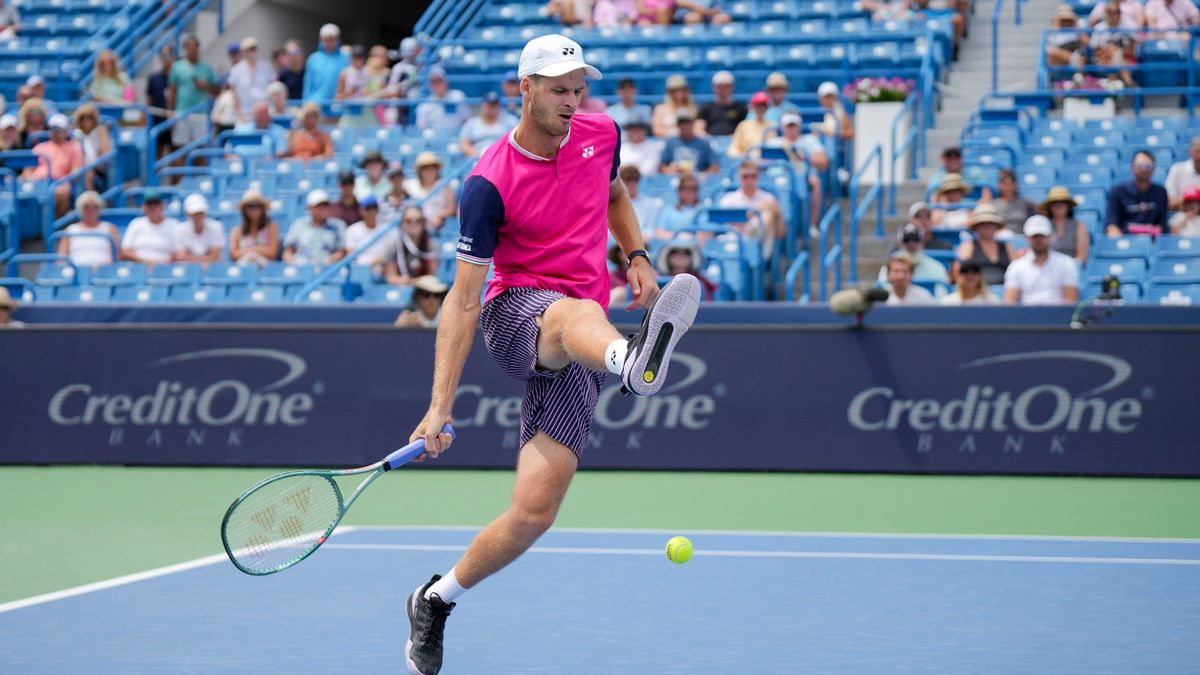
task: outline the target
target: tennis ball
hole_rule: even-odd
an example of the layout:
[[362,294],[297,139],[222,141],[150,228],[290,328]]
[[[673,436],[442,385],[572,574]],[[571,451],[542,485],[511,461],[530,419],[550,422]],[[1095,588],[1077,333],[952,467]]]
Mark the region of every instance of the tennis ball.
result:
[[678,564],[683,564],[689,561],[693,553],[693,546],[691,541],[685,537],[677,536],[672,538],[667,542],[666,549],[666,556],[672,562]]

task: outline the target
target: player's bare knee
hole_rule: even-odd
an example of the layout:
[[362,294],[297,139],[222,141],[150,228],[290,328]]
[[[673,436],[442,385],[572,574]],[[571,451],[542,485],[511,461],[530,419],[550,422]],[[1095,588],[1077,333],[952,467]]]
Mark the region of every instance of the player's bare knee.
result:
[[510,511],[510,515],[522,530],[529,534],[539,535],[549,529],[556,520],[559,504],[535,506],[514,504]]
[[588,314],[597,314],[601,316],[605,316],[603,308],[595,301],[590,299],[563,298],[556,301],[547,308],[542,317],[542,331],[549,335],[559,339],[569,326]]

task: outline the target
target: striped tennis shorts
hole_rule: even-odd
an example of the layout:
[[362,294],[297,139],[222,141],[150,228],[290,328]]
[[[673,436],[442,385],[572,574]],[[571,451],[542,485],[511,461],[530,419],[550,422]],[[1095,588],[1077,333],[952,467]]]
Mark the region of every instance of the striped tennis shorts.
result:
[[482,309],[480,321],[486,347],[501,369],[509,376],[526,383],[521,406],[521,443],[522,447],[540,430],[572,450],[579,458],[585,446],[601,388],[607,375],[574,363],[559,371],[546,371],[537,366],[537,341],[540,331],[538,318],[554,302],[567,296],[557,292],[530,288],[511,288],[488,302]]

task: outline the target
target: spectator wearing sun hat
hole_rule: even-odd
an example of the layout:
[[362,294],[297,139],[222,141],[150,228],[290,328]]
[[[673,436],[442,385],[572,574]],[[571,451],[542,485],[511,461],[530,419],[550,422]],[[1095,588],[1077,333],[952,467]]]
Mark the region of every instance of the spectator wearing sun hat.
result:
[[1047,194],[1046,199],[1037,207],[1037,213],[1047,217],[1053,226],[1052,247],[1059,252],[1074,258],[1081,264],[1086,262],[1089,253],[1090,237],[1086,224],[1076,219],[1073,212],[1078,202],[1064,186],[1054,186]]
[[413,166],[417,177],[407,179],[404,183],[405,190],[413,200],[425,199],[423,209],[430,228],[435,231],[440,229],[445,220],[456,215],[458,204],[453,188],[447,185],[435,193],[435,189],[441,178],[442,160],[432,151],[423,151],[417,157]]
[[240,265],[256,265],[260,267],[279,258],[279,225],[269,217],[269,204],[259,189],[251,188],[243,193],[238,206],[241,216],[241,223],[231,231],[229,241],[231,259]]
[[466,157],[478,157],[493,143],[497,141],[518,124],[518,118],[502,110],[500,95],[495,92],[487,92],[483,97],[479,113],[468,120],[459,133],[459,146]]
[[652,113],[651,126],[654,136],[663,139],[673,137],[678,134],[677,120],[679,112],[685,110],[691,111],[693,121],[699,112],[693,98],[691,87],[686,77],[681,74],[673,74],[667,78],[665,86],[665,93],[663,102],[655,106]]
[[179,247],[176,240],[180,226],[179,221],[165,215],[163,195],[154,188],[144,193],[142,207],[144,215],[130,221],[125,230],[121,243],[121,255],[123,260],[150,264],[167,263],[173,260]]
[[997,235],[1004,225],[1004,219],[990,202],[976,205],[969,218],[969,227],[974,237],[960,244],[956,252],[957,260],[954,268],[955,272],[959,263],[965,261],[973,262],[979,265],[982,271],[984,282],[989,285],[998,285],[1003,283],[1005,272],[1012,261],[1018,257],[1016,250],[1009,244],[998,239]]
[[963,200],[968,191],[969,187],[964,181],[962,175],[957,173],[949,173],[944,176],[938,188],[933,203],[942,207],[933,212],[933,223],[941,227],[958,228],[965,228],[968,224],[970,213],[969,209],[963,208]]
[[203,194],[195,193],[187,196],[182,207],[188,221],[177,225],[175,240],[176,248],[175,261],[210,263],[220,259],[226,246],[225,227],[218,221],[208,217],[209,204]]
[[[48,120],[49,139],[34,146],[32,152],[46,160],[25,171],[25,178],[35,180],[58,180],[84,167],[84,154],[81,144],[70,137],[70,120],[62,113],[52,115]],[[72,192],[71,183],[63,183],[54,189],[55,218],[60,217],[69,211]]]
[[403,311],[394,322],[394,326],[398,328],[421,328],[432,329],[437,328],[440,317],[440,312],[445,296],[449,289],[447,285],[435,276],[425,275],[416,279],[414,286],[413,301],[413,306]]
[[329,216],[330,197],[323,189],[314,189],[307,196],[305,202],[310,214],[294,220],[285,237],[283,260],[290,263],[317,265],[325,265],[335,263],[345,256],[345,234],[347,227],[344,221]]
[[770,103],[766,113],[766,121],[772,125],[777,125],[784,112],[799,112],[799,108],[793,103],[786,99],[790,89],[790,83],[788,78],[784,73],[776,71],[769,74],[765,82],[765,90],[768,96]]
[[771,101],[765,92],[757,92],[751,96],[749,104],[749,114],[735,129],[726,153],[730,158],[741,158],[759,146],[767,129],[772,126],[766,119],[766,114]]
[[340,46],[341,30],[331,22],[321,27],[319,33],[320,46],[306,60],[304,74],[303,97],[305,101],[324,101],[334,99],[340,74],[349,64],[349,56],[341,51]]
[[697,278],[701,282],[704,300],[712,300],[718,286],[699,271],[702,259],[700,251],[696,243],[692,239],[680,237],[667,243],[659,252],[656,263],[655,268],[659,275],[672,277],[679,274],[689,274]]
[[1054,250],[1051,246],[1053,227],[1045,216],[1033,215],[1025,222],[1024,231],[1029,249],[1027,253],[1010,264],[1004,276],[1004,304],[1043,305],[1070,304],[1078,301],[1079,267],[1070,257]]
[[714,99],[700,108],[698,121],[704,125],[698,128],[698,133],[714,136],[728,136],[734,133],[735,129],[746,117],[748,111],[745,105],[734,100],[732,95],[735,81],[733,74],[725,69],[714,74],[711,81]]
[[331,136],[319,127],[321,112],[320,105],[310,101],[302,105],[297,114],[300,126],[291,133],[286,156],[307,160],[332,157],[334,153],[334,147]]

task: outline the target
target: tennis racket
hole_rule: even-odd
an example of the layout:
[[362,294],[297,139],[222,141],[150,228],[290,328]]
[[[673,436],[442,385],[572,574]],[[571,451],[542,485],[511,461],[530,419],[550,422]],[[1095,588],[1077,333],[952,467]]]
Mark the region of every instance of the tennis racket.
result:
[[[232,564],[246,574],[261,576],[281,571],[301,562],[324,543],[362,492],[383,473],[406,464],[424,452],[424,439],[419,439],[393,452],[375,464],[350,470],[298,470],[281,473],[266,479],[251,487],[233,502],[223,517],[221,532],[224,547]],[[335,478],[360,474],[369,474],[346,500]],[[442,428],[453,439],[455,434],[450,424]]]

